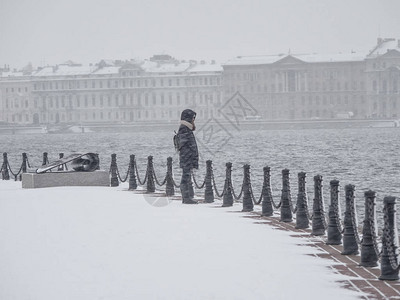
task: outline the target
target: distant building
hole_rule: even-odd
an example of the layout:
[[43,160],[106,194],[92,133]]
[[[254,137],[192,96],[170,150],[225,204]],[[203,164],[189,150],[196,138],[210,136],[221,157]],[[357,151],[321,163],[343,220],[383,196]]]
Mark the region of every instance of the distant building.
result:
[[367,55],[365,62],[366,86],[365,91],[369,106],[368,116],[374,118],[378,117],[391,118],[391,117],[400,118],[400,96],[399,92],[400,86],[400,40],[390,39],[380,39],[379,37],[376,47]]
[[116,123],[174,121],[179,120],[181,111],[186,107],[190,107],[196,110],[200,117],[208,118],[216,114],[217,108],[222,100],[222,66],[212,63],[180,62],[167,55],[155,55],[150,60],[140,61],[101,61],[98,65],[84,66],[69,61],[60,65],[41,68],[29,74],[3,72],[0,78],[0,106],[1,114],[0,121],[9,123],[30,124],[91,123]]
[[378,39],[378,45],[368,53],[356,53],[329,55],[305,54],[284,54],[269,56],[248,56],[238,57],[223,64],[224,74],[224,99],[226,100],[238,90],[257,110],[259,115],[268,120],[321,119],[348,118],[400,118],[400,96],[398,91],[400,64],[400,42],[393,39]]
[[21,72],[11,71],[8,65],[0,69],[0,122],[16,124],[49,124],[72,123],[90,124],[103,123],[162,122],[178,121],[182,110],[188,107],[194,109],[202,120],[221,116],[219,110],[230,97],[238,92],[257,110],[257,120],[286,120],[370,118],[400,118],[400,40],[379,38],[376,46],[370,52],[328,55],[308,54],[284,54],[265,56],[239,56],[221,65],[214,62],[179,61],[168,55],[155,55],[148,60],[112,61],[104,60],[95,65],[84,66],[71,61],[55,66],[50,66],[34,70],[29,63]]

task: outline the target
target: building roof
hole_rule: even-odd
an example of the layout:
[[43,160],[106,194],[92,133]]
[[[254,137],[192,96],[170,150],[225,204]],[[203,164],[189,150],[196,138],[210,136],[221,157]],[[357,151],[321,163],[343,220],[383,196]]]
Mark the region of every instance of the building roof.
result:
[[0,72],[0,77],[6,78],[7,77],[18,77],[27,76],[22,72],[6,71],[4,72]]
[[378,42],[375,48],[371,50],[369,54],[368,53],[368,58],[375,58],[380,56],[386,53],[391,50],[396,50],[400,52],[400,39],[398,40],[397,40],[393,38],[389,38],[381,39],[383,38],[378,38]]
[[[101,64],[95,66],[89,65],[65,64],[54,66],[49,66],[33,71],[31,77],[69,76],[88,75],[102,75],[119,74],[121,69],[127,64],[122,64],[118,66],[106,64],[102,60]],[[144,60],[146,61],[139,61],[135,62],[145,73],[182,73],[186,72],[193,73],[220,72],[223,70],[221,65],[213,63],[208,63],[194,64],[191,62],[180,62],[175,60],[167,62]],[[8,72],[6,74],[4,71],[2,77],[6,76],[10,73],[13,76],[22,76],[22,73]],[[132,63],[131,61],[126,63]]]
[[336,62],[341,62],[362,61],[365,59],[368,53],[353,53],[320,54],[279,54],[275,55],[255,56],[239,56],[223,64],[224,66],[245,65],[261,65],[272,64],[277,62],[285,58],[292,57],[301,61],[308,63]]
[[107,66],[109,67],[98,68],[91,73],[93,74],[102,75],[117,74],[119,73],[120,67],[112,66]]
[[162,63],[154,61],[145,60],[142,64],[141,67],[145,72],[152,73],[179,73],[184,72],[190,67],[190,63],[186,62],[181,63],[179,62],[168,62]]
[[310,63],[332,62],[343,62],[362,61],[366,58],[367,52],[352,52],[351,53],[347,53],[325,54],[306,54],[294,55],[294,56],[303,61]]
[[187,71],[187,72],[192,73],[197,73],[222,72],[223,70],[222,66],[220,64],[212,63],[203,63],[199,64],[196,64],[191,66]]
[[51,66],[40,69],[32,74],[32,76],[36,77],[53,76],[63,76],[82,75],[86,75],[91,73],[97,68],[92,66],[72,65],[60,65],[53,67]]
[[237,65],[258,65],[271,64],[287,56],[288,55],[281,54],[277,54],[279,55],[267,55],[247,56],[237,56],[237,57],[227,61],[227,62],[223,64],[224,66]]

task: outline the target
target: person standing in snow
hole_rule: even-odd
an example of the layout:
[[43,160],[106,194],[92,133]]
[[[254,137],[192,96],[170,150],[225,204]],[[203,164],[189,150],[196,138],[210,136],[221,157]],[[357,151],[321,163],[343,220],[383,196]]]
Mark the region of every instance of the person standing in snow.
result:
[[195,120],[196,114],[193,110],[189,109],[185,109],[181,114],[181,118],[180,125],[177,135],[178,135],[179,144],[178,148],[179,152],[180,164],[180,168],[182,168],[182,177],[180,185],[180,188],[182,196],[182,203],[189,204],[197,204],[197,201],[193,200],[194,196],[194,191],[191,177],[191,173],[194,168],[198,170],[198,150],[197,145],[193,131],[195,130]]

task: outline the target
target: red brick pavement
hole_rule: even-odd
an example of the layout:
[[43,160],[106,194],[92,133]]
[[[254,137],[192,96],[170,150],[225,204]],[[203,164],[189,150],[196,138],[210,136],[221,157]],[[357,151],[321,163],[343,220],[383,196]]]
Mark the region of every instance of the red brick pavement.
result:
[[[326,236],[315,236],[311,235],[311,229],[295,229],[295,222],[287,223],[279,221],[279,213],[272,217],[261,217],[259,212],[252,212],[250,213],[244,213],[243,217],[250,218],[254,220],[256,224],[271,226],[279,230],[283,230],[293,232],[291,236],[299,240],[299,245],[313,246],[319,249],[321,253],[312,255],[324,259],[328,259],[332,261],[331,268],[333,272],[345,275],[350,278],[339,282],[345,288],[361,292],[365,295],[360,299],[400,299],[400,281],[384,281],[377,279],[380,275],[380,267],[368,268],[359,266],[360,260],[360,255],[341,255],[343,248],[341,245],[325,245]],[[179,196],[170,197],[171,200],[175,200],[182,201]],[[199,202],[202,203],[202,199],[200,197]]]
[[299,240],[299,245],[303,245],[312,246],[317,248],[322,252],[313,256],[333,261],[331,267],[333,272],[345,275],[351,278],[339,282],[345,287],[354,290],[363,292],[366,295],[361,299],[400,299],[400,281],[383,281],[378,279],[381,272],[380,267],[368,268],[359,266],[360,260],[360,255],[341,255],[343,248],[341,245],[325,245],[326,236],[315,236],[311,235],[311,229],[296,229],[294,222],[289,223],[281,222],[278,216],[270,217],[261,217],[259,213],[254,212],[243,217],[254,219],[256,224],[263,224],[274,227],[279,230],[283,230],[293,232],[291,236]]

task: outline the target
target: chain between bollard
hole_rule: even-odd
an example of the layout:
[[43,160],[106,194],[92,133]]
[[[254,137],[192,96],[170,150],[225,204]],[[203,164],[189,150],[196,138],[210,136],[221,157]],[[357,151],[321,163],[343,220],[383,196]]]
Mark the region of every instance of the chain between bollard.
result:
[[281,201],[277,204],[275,204],[275,202],[273,200],[271,201],[273,206],[275,209],[279,209],[282,205],[282,201]]
[[129,174],[130,170],[130,166],[129,166],[124,179],[122,179],[122,176],[121,178],[120,173],[118,167],[116,169],[117,176],[119,180],[119,181],[123,183],[127,181]]
[[180,188],[180,184],[177,184],[174,179],[173,177],[172,179],[173,184],[176,188]]
[[250,184],[250,191],[252,198],[254,204],[256,205],[260,205],[262,201],[263,196],[261,192],[261,194],[258,201],[255,200],[255,198],[252,187]]
[[27,167],[30,168],[31,168],[31,165],[30,165],[28,157],[26,157]]
[[8,169],[10,172],[14,177],[15,181],[17,181],[17,178],[18,176],[21,172],[24,165],[24,163],[22,163],[20,168],[18,172],[16,173],[13,172],[9,163],[7,161]]
[[135,166],[136,176],[140,185],[145,185],[147,180],[148,174],[148,168],[146,168],[146,172],[145,174],[144,181],[141,180],[139,174],[137,166],[137,164],[135,164]]
[[225,193],[227,188],[225,184],[224,187],[224,188],[221,194],[218,191],[216,187],[214,174],[212,174],[212,178],[213,186],[215,192],[217,196],[217,197],[221,198],[223,197]]
[[195,184],[195,185],[198,189],[202,189],[205,185],[206,181],[206,177],[204,180],[202,184],[200,185],[198,184],[194,173],[192,169],[192,174],[193,180]]
[[155,182],[156,182],[158,186],[162,186],[166,184],[168,175],[167,173],[162,183],[160,183],[158,179],[154,170],[153,169],[154,173],[153,171]]
[[232,193],[233,196],[236,201],[240,200],[241,196],[242,198],[244,187],[243,189],[244,185],[244,178],[243,180],[240,193],[238,194],[240,195],[236,195],[235,191],[234,190],[233,185],[231,179],[229,182]]

